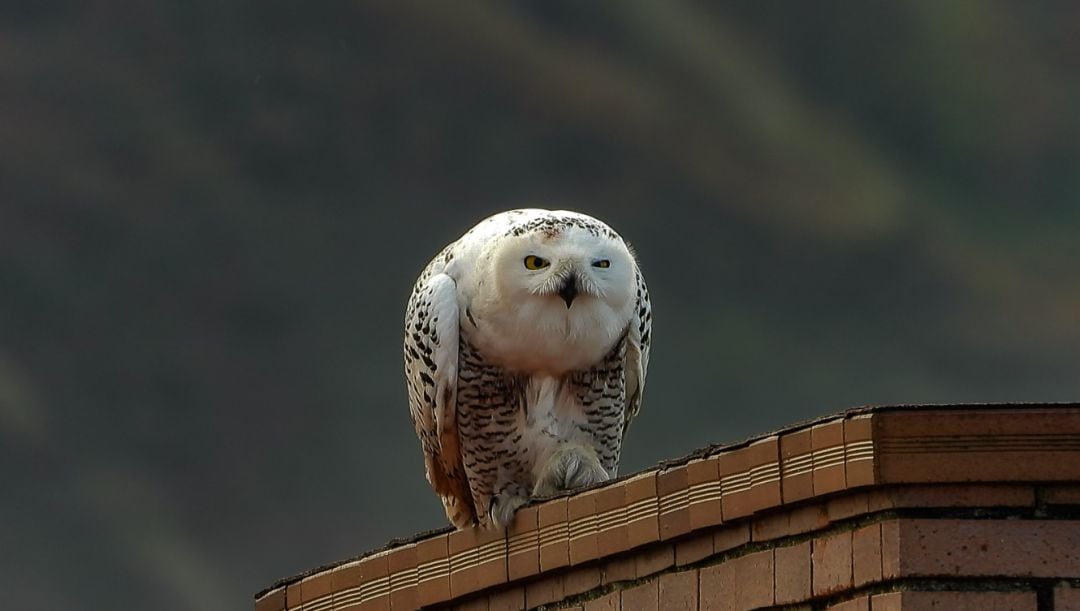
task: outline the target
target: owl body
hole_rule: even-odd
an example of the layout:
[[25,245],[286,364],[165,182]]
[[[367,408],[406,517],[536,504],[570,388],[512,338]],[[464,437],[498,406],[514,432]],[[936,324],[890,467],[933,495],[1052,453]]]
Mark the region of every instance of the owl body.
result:
[[603,222],[574,212],[528,209],[505,212],[486,219],[442,251],[428,264],[415,285],[406,314],[405,361],[411,413],[424,453],[428,479],[442,499],[449,520],[458,526],[504,526],[519,506],[532,498],[605,480],[616,475],[624,430],[639,408],[648,359],[652,315],[647,291],[637,264],[623,240]]

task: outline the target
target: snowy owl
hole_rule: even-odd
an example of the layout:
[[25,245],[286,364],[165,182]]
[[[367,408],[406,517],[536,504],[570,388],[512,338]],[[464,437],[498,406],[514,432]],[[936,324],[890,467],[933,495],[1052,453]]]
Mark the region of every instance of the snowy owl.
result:
[[530,499],[607,480],[616,475],[625,430],[640,408],[649,356],[651,308],[645,282],[629,247],[615,231],[595,218],[575,212],[522,209],[499,213],[482,221],[435,256],[418,277],[408,303],[405,320],[404,356],[411,415],[424,452],[427,479],[441,497],[448,519],[456,526],[504,527],[517,509]]

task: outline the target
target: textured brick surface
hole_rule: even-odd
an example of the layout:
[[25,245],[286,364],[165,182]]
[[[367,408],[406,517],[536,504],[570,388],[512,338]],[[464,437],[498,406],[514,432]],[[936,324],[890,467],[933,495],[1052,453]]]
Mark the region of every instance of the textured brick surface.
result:
[[834,593],[852,587],[852,534],[850,530],[829,536],[814,539],[812,549],[812,561],[813,591],[815,595],[822,595]]
[[576,569],[566,574],[563,579],[564,583],[563,588],[564,596],[568,597],[587,592],[599,586],[601,582],[601,572],[599,567],[593,566]]
[[876,523],[856,529],[852,532],[852,569],[854,586],[858,587],[881,580],[882,576],[881,541],[881,525]]
[[518,611],[525,608],[525,591],[524,587],[519,586],[492,593],[488,599],[489,611]]
[[721,553],[733,549],[750,541],[750,524],[745,522],[727,526],[715,532],[713,540],[714,553]]
[[628,610],[655,611],[659,609],[659,580],[653,580],[621,591],[621,609]]
[[591,600],[585,602],[584,607],[585,611],[617,611],[621,609],[621,592],[615,591],[598,598]]
[[555,573],[555,575],[543,576],[526,584],[525,589],[525,597],[526,607],[530,608],[564,599],[563,590],[563,577]]
[[616,558],[607,562],[604,566],[601,572],[601,580],[603,584],[608,584],[616,582],[632,580],[637,577],[637,571],[636,569],[637,559],[635,555],[627,554]]
[[687,570],[675,573],[668,573],[661,576],[659,582],[659,608],[665,611],[698,611],[698,570]]
[[828,611],[870,611],[870,598],[867,596],[862,596],[856,598],[834,604],[827,607]]
[[699,570],[699,585],[701,609],[749,609],[773,604],[774,587],[773,580],[774,570],[772,549],[735,558],[721,564],[705,567]]
[[635,565],[637,576],[642,577],[654,574],[664,570],[674,565],[674,549],[672,544],[662,544],[650,548],[643,551],[636,555],[636,564]]
[[788,604],[803,601],[811,597],[811,541],[806,541],[796,545],[776,548],[774,552],[775,572],[775,604]]
[[1017,484],[971,484],[943,484],[894,486],[885,488],[876,489],[868,493],[869,504],[868,510],[873,512],[897,508],[952,507],[1028,507],[1035,505],[1034,489],[1031,485]]
[[846,489],[846,470],[843,458],[844,432],[844,424],[842,420],[811,426],[811,443],[814,454],[813,486],[815,495],[821,495]]
[[874,595],[871,602],[873,611],[1037,611],[1036,593],[1032,592],[938,592],[906,591]]
[[1054,605],[1055,611],[1080,611],[1080,588],[1075,588],[1068,585],[1061,585],[1055,588],[1053,595]]
[[280,588],[268,593],[258,600],[256,604],[256,611],[284,611],[286,608],[286,588]]
[[1043,499],[1047,504],[1080,505],[1080,484],[1063,484],[1061,485],[1053,485],[1045,487],[1043,493]]
[[714,534],[710,532],[699,535],[693,536],[687,539],[681,540],[675,543],[675,561],[676,565],[681,566],[697,562],[712,555],[714,551]]
[[1018,520],[899,520],[898,564],[900,576],[961,576],[1056,577],[1072,577],[1080,575],[1080,521]]

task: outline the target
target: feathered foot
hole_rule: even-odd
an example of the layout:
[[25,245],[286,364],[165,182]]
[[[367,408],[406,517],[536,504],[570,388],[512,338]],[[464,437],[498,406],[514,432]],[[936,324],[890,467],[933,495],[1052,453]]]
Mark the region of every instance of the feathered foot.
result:
[[549,458],[544,466],[533,490],[533,497],[547,497],[563,491],[567,491],[608,480],[610,476],[603,467],[594,449],[580,444],[566,444],[559,447]]

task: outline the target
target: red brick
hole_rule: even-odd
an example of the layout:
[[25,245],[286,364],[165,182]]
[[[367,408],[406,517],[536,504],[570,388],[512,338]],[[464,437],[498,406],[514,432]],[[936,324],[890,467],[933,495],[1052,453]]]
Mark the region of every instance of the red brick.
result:
[[637,575],[636,566],[636,556],[627,554],[608,561],[604,566],[601,577],[603,585],[621,581],[627,581],[636,579]]
[[[381,552],[358,561],[347,563],[336,568],[333,572],[332,580],[335,593],[335,603],[342,608],[351,611],[390,611],[389,587],[387,579],[389,565],[387,552]],[[371,590],[380,590],[384,593],[357,606],[355,603],[359,600],[361,594],[371,594]]]
[[301,597],[305,605],[324,599],[320,602],[327,602],[333,590],[332,585],[332,572],[328,570],[304,578],[300,583]]
[[838,592],[850,588],[852,584],[852,534],[850,530],[832,535],[818,538],[813,541],[812,559],[813,593],[817,596]]
[[881,556],[882,578],[886,580],[898,578],[901,574],[900,563],[900,528],[898,520],[887,520],[880,523],[881,533]]
[[289,584],[286,588],[287,609],[291,609],[295,608],[299,609],[302,604],[301,598],[300,581]]
[[596,501],[599,490],[591,490],[569,497],[567,501],[567,510],[569,545],[569,560],[571,565],[578,565],[598,557],[598,539],[596,513]]
[[870,598],[867,596],[862,596],[857,598],[841,602],[831,605],[826,608],[830,611],[870,611]]
[[279,588],[266,594],[257,600],[255,607],[256,611],[284,611],[286,608],[286,588]]
[[835,522],[862,515],[868,513],[868,495],[864,492],[848,494],[829,499],[825,504],[829,522]]
[[970,483],[968,484],[941,484],[896,486],[874,490],[869,493],[869,511],[873,512],[897,508],[956,507],[1032,507],[1035,502],[1034,490],[1030,485],[1016,484],[988,484]]
[[872,599],[872,611],[941,611],[964,610],[989,611],[1036,611],[1037,607],[1035,592],[941,592],[905,591],[874,595]]
[[445,601],[451,599],[448,552],[448,539],[446,534],[442,534],[417,542],[417,565],[418,569],[417,604],[423,606]]
[[1056,442],[1065,436],[1080,433],[1080,410],[1074,409],[1024,407],[1015,409],[886,412],[877,415],[879,475],[882,482],[893,483],[922,482],[1080,480],[1080,451],[1060,448]]
[[687,465],[687,471],[689,514],[690,530],[696,530],[720,524],[722,520],[721,484],[718,467],[719,457],[715,456],[704,459],[692,460]]
[[668,573],[661,575],[659,582],[659,608],[668,611],[698,611],[698,570],[688,570],[674,573]]
[[659,609],[658,603],[659,599],[659,595],[658,588],[659,580],[652,580],[631,588],[625,589],[621,591],[621,608],[627,610],[656,611]]
[[750,525],[747,521],[733,525],[729,525],[722,529],[715,532],[713,536],[713,553],[717,554],[725,552],[750,542]]
[[880,581],[882,577],[881,540],[881,526],[878,522],[861,528],[855,529],[852,533],[852,560],[853,582],[854,586],[858,587],[871,583]]
[[520,586],[492,593],[488,598],[489,611],[518,611],[525,608],[525,588]]
[[900,576],[995,576],[1018,577],[1072,577],[1080,574],[1080,521],[1017,520],[925,520],[899,520],[898,547],[898,564]]
[[656,471],[651,471],[631,478],[619,484],[625,490],[625,501],[627,513],[627,546],[632,548],[654,542],[659,540],[658,502],[656,484]]
[[788,535],[792,535],[801,534],[824,528],[828,525],[828,516],[826,507],[821,504],[814,504],[796,508],[789,511]]
[[1075,588],[1068,585],[1061,585],[1054,589],[1054,608],[1058,611],[1080,611],[1080,588]]
[[539,562],[538,511],[536,506],[521,508],[517,511],[507,532],[508,548],[507,563],[508,577],[511,581],[534,575],[540,572]]
[[641,551],[636,554],[636,562],[635,567],[638,578],[654,574],[669,568],[674,565],[674,547],[670,544],[663,544]]
[[679,466],[658,473],[656,477],[656,488],[659,501],[659,514],[658,519],[660,540],[667,540],[683,535],[690,531],[690,522],[688,504],[688,473],[685,466]]
[[596,498],[597,526],[597,552],[599,557],[604,558],[620,553],[629,549],[629,534],[627,526],[626,487],[620,483],[600,489]]
[[388,560],[390,580],[390,609],[410,609],[418,607],[417,591],[416,554],[416,543],[411,543],[394,549],[388,556]]
[[706,558],[713,554],[714,546],[714,533],[705,533],[707,534],[693,536],[689,539],[681,540],[675,543],[675,562],[677,566],[683,566],[697,562]]
[[1080,505],[1080,485],[1076,484],[1062,484],[1058,485],[1047,486],[1043,492],[1043,498],[1046,503],[1058,505]]
[[584,607],[586,611],[619,611],[621,608],[620,600],[622,594],[618,591],[614,591],[599,598],[586,601]]
[[563,577],[557,574],[540,577],[526,584],[525,589],[525,602],[527,608],[531,608],[541,605],[560,601],[564,598],[563,587]]
[[814,496],[813,483],[811,435],[809,428],[781,435],[780,442],[782,497],[784,503],[790,503]]
[[453,611],[489,611],[489,601],[487,596],[481,596],[463,601],[453,607]]
[[790,604],[808,600],[811,596],[811,543],[807,541],[796,545],[775,548],[774,552],[775,562],[775,604]]
[[844,456],[844,422],[840,420],[811,426],[811,444],[814,454],[814,461],[813,482],[815,495],[821,495],[846,489],[846,470]]
[[569,564],[569,531],[567,521],[567,505],[565,496],[544,503],[538,506],[539,552],[540,571],[546,572]]
[[563,578],[564,583],[563,588],[564,597],[568,597],[587,592],[600,586],[601,580],[601,575],[600,568],[595,566],[578,568],[566,574]]
[[844,423],[844,430],[847,486],[851,488],[861,486],[871,485],[876,482],[873,440],[874,415],[866,415],[849,418]]
[[705,567],[699,570],[699,585],[701,610],[721,609],[747,609],[774,604],[774,571],[772,550],[765,550],[729,560],[720,564]]

